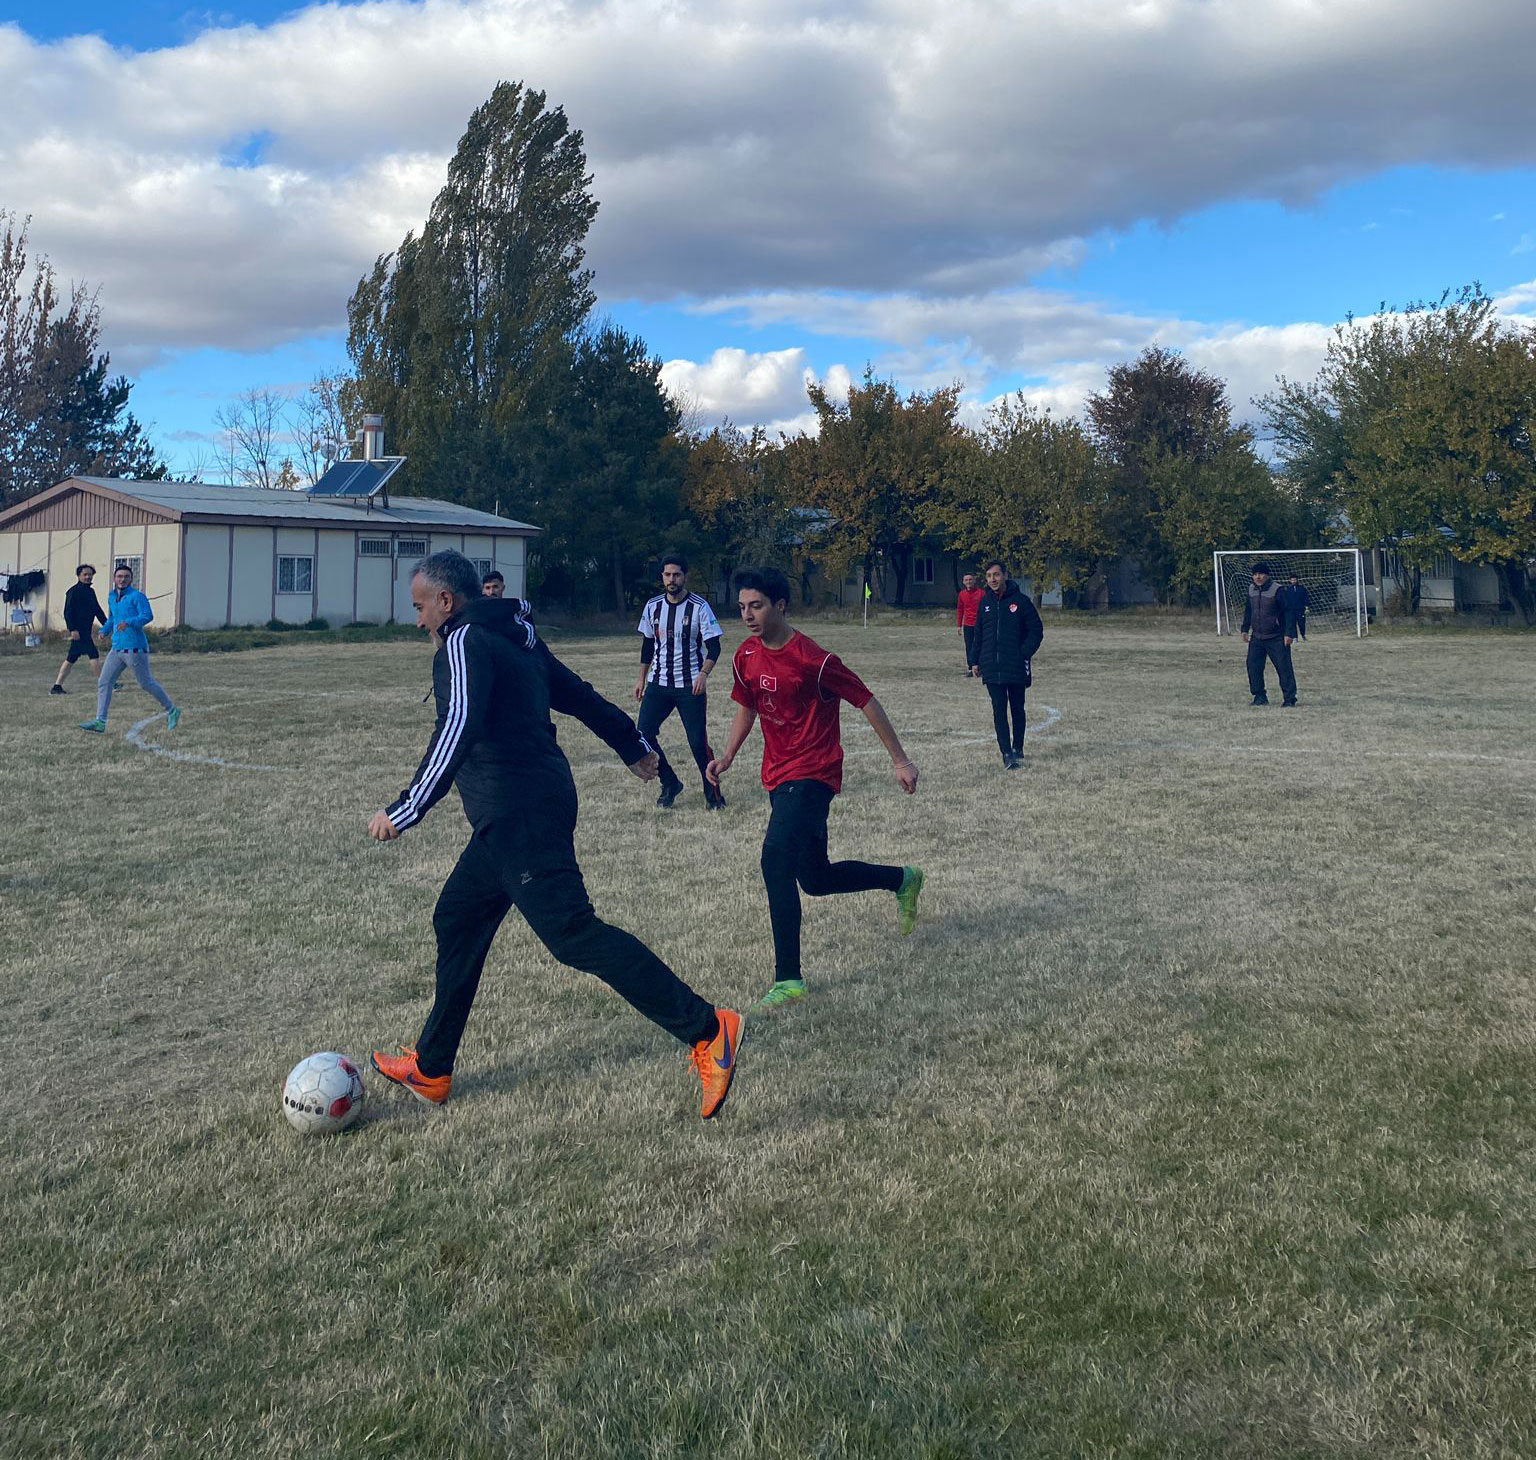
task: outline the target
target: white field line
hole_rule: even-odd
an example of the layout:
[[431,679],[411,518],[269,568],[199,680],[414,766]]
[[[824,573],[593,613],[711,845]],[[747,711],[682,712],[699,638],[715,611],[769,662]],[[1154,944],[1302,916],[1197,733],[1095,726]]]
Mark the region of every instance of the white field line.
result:
[[[144,740],[143,733],[146,728],[155,722],[166,718],[166,712],[162,711],[137,721],[125,734],[125,740],[139,749],[176,762],[217,766],[223,768],[262,772],[281,772],[282,768],[273,766],[242,763],[213,756],[206,756],[172,749]],[[209,706],[202,709],[199,713],[208,713],[228,706]]]

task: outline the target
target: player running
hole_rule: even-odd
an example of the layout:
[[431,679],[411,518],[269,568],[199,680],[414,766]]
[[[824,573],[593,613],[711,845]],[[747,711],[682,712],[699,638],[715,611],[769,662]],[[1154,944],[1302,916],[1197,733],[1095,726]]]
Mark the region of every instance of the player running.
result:
[[378,841],[391,841],[419,822],[456,781],[473,835],[439,895],[432,919],[437,943],[436,999],[417,1043],[396,1055],[374,1052],[372,1066],[424,1102],[441,1105],[449,1098],[456,1056],[492,941],[507,913],[514,907],[558,961],[600,977],[640,1012],[688,1046],[703,1087],[702,1117],[717,1114],[731,1088],[742,1030],[739,1014],[704,1001],[637,938],[600,920],[591,906],[573,848],[578,798],[568,762],[557,744],[550,710],[573,715],[609,745],[641,780],[655,778],[658,758],[627,717],[555,658],[522,614],[520,599],[484,600],[473,563],[451,550],[422,560],[410,585],[419,623],[439,642],[432,666],[438,721],[413,783],[395,803],[373,815],[367,831]]
[[769,569],[740,571],[735,578],[741,616],[749,636],[735,652],[732,696],[739,706],[723,754],[709,764],[706,775],[716,787],[760,718],[764,744],[761,779],[773,807],[760,855],[775,948],[775,983],[759,1003],[772,1008],[806,994],[801,965],[801,890],[813,896],[882,889],[896,895],[902,936],[915,928],[924,877],[920,868],[847,861],[829,863],[827,822],[831,799],[841,791],[843,754],[840,738],[840,700],[860,709],[890,755],[897,781],[908,795],[917,790],[918,768],[907,756],[886,713],[857,675],[786,621],[790,587],[782,572]]
[[113,572],[114,589],[109,593],[107,618],[101,629],[102,635],[110,640],[110,648],[98,674],[96,718],[80,724],[80,730],[104,735],[111,701],[117,681],[125,669],[131,667],[140,687],[158,701],[166,711],[168,729],[175,731],[182,713],[151,672],[149,645],[145,629],[154,617],[148,598],[133,585],[133,569],[120,563]]

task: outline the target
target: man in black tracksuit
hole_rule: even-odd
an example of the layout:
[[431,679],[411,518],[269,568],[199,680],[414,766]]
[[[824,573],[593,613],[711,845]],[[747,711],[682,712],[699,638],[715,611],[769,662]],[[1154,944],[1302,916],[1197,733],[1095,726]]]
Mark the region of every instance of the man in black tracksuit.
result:
[[76,660],[83,656],[91,660],[98,674],[100,669],[100,656],[92,637],[96,622],[107,623],[107,618],[93,588],[95,566],[82,563],[77,569],[77,580],[65,595],[63,615],[70,639],[66,660],[62,663],[50,694],[65,695],[63,684]]
[[1295,622],[1290,593],[1274,582],[1268,563],[1256,562],[1251,569],[1252,581],[1248,594],[1241,630],[1244,641],[1248,644],[1247,669],[1253,706],[1269,704],[1265,682],[1265,659],[1274,662],[1285,707],[1294,707],[1297,702],[1297,689],[1290,651],[1295,635]]
[[712,1116],[723,1103],[733,1075],[741,1021],[734,1011],[712,1008],[633,935],[600,921],[591,906],[573,850],[578,798],[569,765],[557,743],[550,710],[573,715],[603,740],[644,780],[657,774],[656,754],[627,717],[555,658],[535,634],[521,599],[482,599],[479,576],[467,557],[447,551],[422,560],[411,583],[419,622],[441,641],[432,666],[438,721],[412,786],[369,823],[370,836],[389,842],[414,825],[456,783],[473,835],[441,892],[433,917],[438,949],[436,999],[416,1046],[396,1056],[374,1053],[374,1068],[424,1101],[440,1105],[448,1096],[454,1063],[489,948],[506,913],[515,906],[551,953],[563,963],[600,977],[641,1012],[693,1049],[691,1058],[704,1084],[703,1116]]
[[1014,770],[1021,764],[1025,727],[1026,690],[1032,682],[1031,661],[1043,641],[1043,623],[1033,603],[1007,575],[1004,565],[996,560],[985,568],[988,591],[978,606],[975,638],[970,662],[972,674],[983,679],[992,701],[994,726],[1005,769]]

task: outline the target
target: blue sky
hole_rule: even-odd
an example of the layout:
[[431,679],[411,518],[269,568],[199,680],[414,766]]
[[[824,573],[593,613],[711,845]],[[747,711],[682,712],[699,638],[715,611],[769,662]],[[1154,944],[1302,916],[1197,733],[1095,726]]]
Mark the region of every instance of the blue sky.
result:
[[601,210],[588,245],[603,311],[646,340],[699,420],[802,426],[807,372],[834,388],[869,365],[909,389],[962,380],[971,415],[1014,388],[1058,409],[1077,410],[1111,364],[1157,342],[1228,378],[1239,411],[1278,374],[1309,376],[1336,321],[1477,280],[1522,318],[1536,300],[1536,106],[1522,70],[1536,43],[1531,8],[1505,0],[1469,0],[1453,13],[1429,0],[1341,0],[1325,12],[1276,0],[1081,0],[1076,7],[955,0],[932,18],[897,0],[850,0],[836,15],[807,0],[428,0],[343,6],[9,5],[0,34],[0,207],[31,216],[31,243],[67,276],[98,284],[113,362],[137,382],[132,405],[181,468],[212,452],[214,411],[245,387],[300,388],[320,370],[343,368],[345,299],[374,256],[422,221],[467,115],[503,77],[543,87],[584,132]]

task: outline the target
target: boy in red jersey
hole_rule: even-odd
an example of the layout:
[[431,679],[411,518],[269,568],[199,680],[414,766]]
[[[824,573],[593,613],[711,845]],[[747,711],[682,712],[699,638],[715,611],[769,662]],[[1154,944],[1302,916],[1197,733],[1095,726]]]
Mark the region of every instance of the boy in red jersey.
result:
[[710,762],[705,774],[716,789],[759,718],[764,738],[762,781],[773,806],[761,856],[775,947],[776,981],[760,1003],[771,1008],[805,995],[800,959],[801,909],[799,889],[813,896],[881,889],[897,895],[901,935],[913,931],[924,876],[920,868],[847,861],[828,861],[827,818],[832,798],[841,790],[843,753],[840,738],[840,700],[861,710],[890,755],[897,781],[908,795],[916,791],[918,773],[878,701],[853,671],[786,622],[790,586],[781,571],[748,569],[735,575],[740,612],[749,636],[735,652],[732,697],[739,705],[723,754]]

